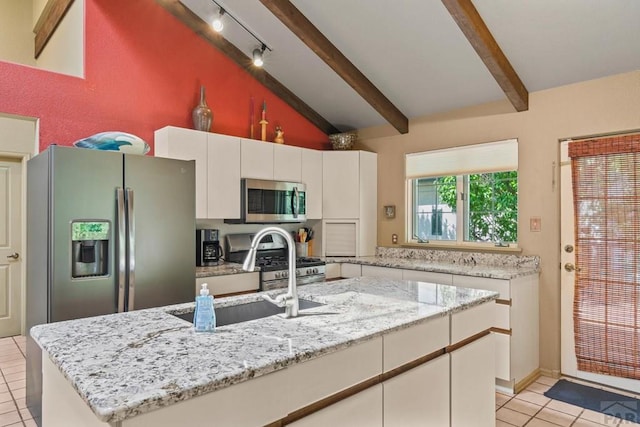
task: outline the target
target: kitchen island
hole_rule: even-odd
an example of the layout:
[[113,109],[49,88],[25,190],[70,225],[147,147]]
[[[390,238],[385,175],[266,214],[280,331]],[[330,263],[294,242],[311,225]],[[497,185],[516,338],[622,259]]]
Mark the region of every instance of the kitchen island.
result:
[[[496,292],[419,282],[364,277],[299,287],[300,298],[325,304],[301,312],[298,318],[288,319],[275,316],[219,327],[213,334],[195,333],[191,324],[172,315],[194,310],[192,303],[36,326],[30,332],[43,350],[43,425],[121,426],[218,425],[403,425],[427,417],[436,425],[494,425],[494,390],[493,337],[489,333],[494,321]],[[217,300],[217,307],[240,305],[260,300],[259,293]]]

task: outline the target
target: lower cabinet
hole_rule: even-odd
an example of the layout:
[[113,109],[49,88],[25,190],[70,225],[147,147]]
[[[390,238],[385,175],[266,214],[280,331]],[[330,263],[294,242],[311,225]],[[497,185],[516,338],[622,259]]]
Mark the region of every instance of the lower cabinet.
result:
[[340,264],[342,278],[349,278],[363,276],[373,276],[450,285],[469,288],[491,290],[500,293],[495,305],[494,318],[492,323],[495,349],[495,364],[496,374],[495,383],[498,388],[515,394],[529,384],[531,378],[536,374],[539,367],[539,332],[538,328],[539,316],[538,275],[534,274],[507,279],[500,279],[433,272],[384,267],[360,264],[351,264],[346,262]]
[[495,426],[495,389],[494,382],[495,374],[493,370],[485,368],[494,362],[494,336],[490,334],[450,353],[451,363],[451,391],[451,427],[465,427],[472,426],[476,427]]
[[384,394],[384,427],[410,427],[414,426],[429,427],[450,426],[449,401],[449,355],[446,354],[382,383],[383,384]]
[[383,424],[383,385],[379,384],[341,401],[288,425],[298,427],[352,426],[381,427],[388,424]]
[[232,294],[253,292],[257,292],[259,289],[259,272],[252,272],[248,273],[236,274],[196,278],[195,291],[195,295],[199,295],[202,283],[207,283],[209,289],[211,294],[216,297]]

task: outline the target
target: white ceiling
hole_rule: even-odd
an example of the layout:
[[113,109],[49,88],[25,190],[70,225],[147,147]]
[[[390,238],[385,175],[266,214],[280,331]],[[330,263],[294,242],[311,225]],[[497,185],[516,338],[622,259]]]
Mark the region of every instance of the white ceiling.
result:
[[[409,119],[506,98],[504,94],[449,14],[440,0],[290,0],[405,116]],[[640,69],[640,0],[472,0],[478,11],[529,92]],[[370,127],[387,122],[257,0],[219,0],[220,4],[271,48],[265,55],[264,69],[340,130]],[[249,56],[260,43],[226,16],[223,35]],[[217,6],[210,0],[181,0],[207,23],[217,14]]]

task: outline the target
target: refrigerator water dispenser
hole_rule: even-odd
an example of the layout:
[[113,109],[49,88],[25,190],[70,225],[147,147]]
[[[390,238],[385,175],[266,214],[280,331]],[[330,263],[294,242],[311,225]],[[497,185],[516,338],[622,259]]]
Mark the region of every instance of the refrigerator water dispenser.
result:
[[72,222],[71,227],[72,254],[71,261],[71,268],[72,278],[97,277],[108,276],[109,239],[109,233],[110,225],[109,221],[96,221],[82,220]]

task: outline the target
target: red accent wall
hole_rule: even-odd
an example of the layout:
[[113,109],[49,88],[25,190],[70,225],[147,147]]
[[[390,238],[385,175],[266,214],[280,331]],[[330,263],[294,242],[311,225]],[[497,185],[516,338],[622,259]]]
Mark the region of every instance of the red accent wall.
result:
[[[249,112],[250,96],[255,98],[255,116],[259,120],[262,101],[267,102],[268,140],[273,140],[274,126],[280,124],[285,131],[285,144],[320,149],[328,148],[327,136],[224,55],[195,34],[152,0],[86,0],[85,80],[16,64],[0,61],[0,112],[40,118],[40,150],[52,144],[69,145],[77,140],[102,131],[117,130],[136,134],[153,145],[153,131],[168,125],[192,128],[191,111],[199,101],[199,86],[205,85],[207,93],[207,102],[214,115],[212,132],[245,137],[249,137]],[[257,124],[255,136],[260,136]]]

